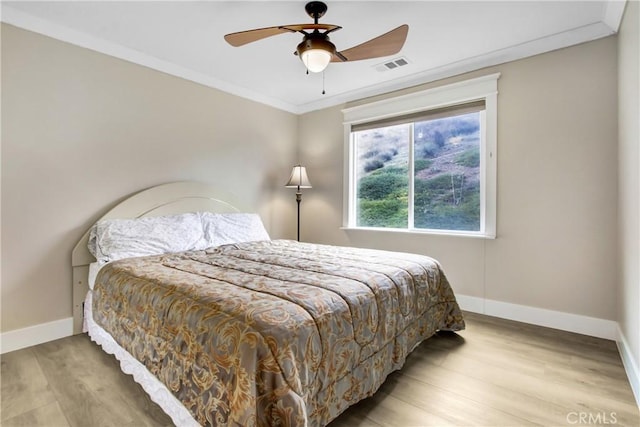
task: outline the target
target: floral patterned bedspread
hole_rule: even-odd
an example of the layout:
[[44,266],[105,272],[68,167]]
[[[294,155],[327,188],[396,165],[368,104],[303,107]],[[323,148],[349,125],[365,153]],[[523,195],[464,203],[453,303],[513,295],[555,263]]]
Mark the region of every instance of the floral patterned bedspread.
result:
[[438,330],[464,330],[464,321],[449,284],[438,263],[431,258],[410,254],[318,245],[282,240],[225,245],[207,250],[121,260],[105,266],[98,275],[94,289],[93,310],[95,321],[174,393],[200,424],[207,425],[275,426],[325,426],[349,406],[375,392],[389,373],[400,368],[409,352],[420,342]]

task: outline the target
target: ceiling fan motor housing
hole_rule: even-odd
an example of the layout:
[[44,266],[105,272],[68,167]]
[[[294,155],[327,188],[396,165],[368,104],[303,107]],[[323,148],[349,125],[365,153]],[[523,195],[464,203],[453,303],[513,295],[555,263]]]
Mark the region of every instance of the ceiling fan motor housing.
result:
[[316,30],[312,33],[306,34],[302,42],[297,47],[297,53],[307,69],[307,70],[315,73],[322,72],[331,61],[336,53],[335,45],[329,41],[329,37],[325,34],[323,34]]
[[323,50],[328,52],[332,55],[334,55],[336,51],[336,47],[333,43],[329,41],[329,37],[326,35],[316,31],[312,33],[308,34],[304,37],[302,42],[297,46],[297,53],[302,57],[303,52],[313,49],[318,49]]

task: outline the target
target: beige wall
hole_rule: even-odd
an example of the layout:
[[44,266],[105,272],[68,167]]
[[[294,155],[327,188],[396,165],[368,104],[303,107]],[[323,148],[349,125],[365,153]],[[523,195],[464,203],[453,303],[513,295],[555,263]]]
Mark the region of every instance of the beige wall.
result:
[[314,188],[305,192],[303,206],[303,238],[316,242],[418,252],[436,257],[442,262],[456,292],[466,295],[605,319],[616,320],[617,128],[617,72],[616,37],[604,39],[498,66],[400,92],[404,93],[500,71],[498,103],[498,197],[497,240],[378,232],[348,231],[339,230],[342,222],[343,138],[341,106],[302,115],[300,121],[300,158],[307,167]]
[[296,157],[297,116],[117,59],[2,24],[2,251],[2,332],[72,316],[70,252],[83,232],[100,216],[122,198],[148,187],[177,180],[196,180],[218,184],[244,202],[246,209],[259,211],[273,237],[295,237],[295,203],[292,193],[283,187]]
[[[618,38],[619,60],[619,85],[618,89],[619,99],[619,226],[620,280],[618,304],[618,319],[621,330],[627,340],[636,368],[640,368],[640,209],[640,63],[640,36],[639,31],[640,11],[639,2],[628,2]],[[640,388],[635,391],[640,401]],[[636,378],[636,383],[640,378]]]

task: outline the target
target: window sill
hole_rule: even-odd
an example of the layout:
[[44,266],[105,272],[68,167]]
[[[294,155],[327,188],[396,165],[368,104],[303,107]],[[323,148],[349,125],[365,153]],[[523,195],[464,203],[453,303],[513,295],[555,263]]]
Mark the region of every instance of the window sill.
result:
[[363,227],[340,227],[340,229],[349,232],[353,231],[360,232],[372,232],[395,233],[418,235],[429,235],[453,237],[479,238],[482,239],[495,239],[496,235],[478,232],[460,231],[451,231],[429,230],[407,229],[385,228]]

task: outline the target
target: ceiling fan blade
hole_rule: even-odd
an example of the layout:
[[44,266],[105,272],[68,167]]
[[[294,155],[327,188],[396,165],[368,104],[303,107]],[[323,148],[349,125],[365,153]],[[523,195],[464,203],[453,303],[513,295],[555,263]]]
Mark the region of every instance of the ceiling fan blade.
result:
[[341,62],[361,60],[382,57],[396,54],[401,50],[406,40],[409,28],[406,24],[398,27],[382,35],[356,46],[346,50],[338,52],[332,57],[332,62]]
[[271,27],[250,30],[227,34],[223,37],[231,46],[238,47],[253,42],[269,37],[283,33],[295,31],[279,26]]
[[244,31],[228,34],[224,36],[225,40],[232,46],[237,47],[266,38],[283,33],[294,32],[301,32],[305,30],[325,30],[327,33],[341,29],[343,27],[331,24],[317,24],[310,23],[306,24],[297,24],[269,27]]

